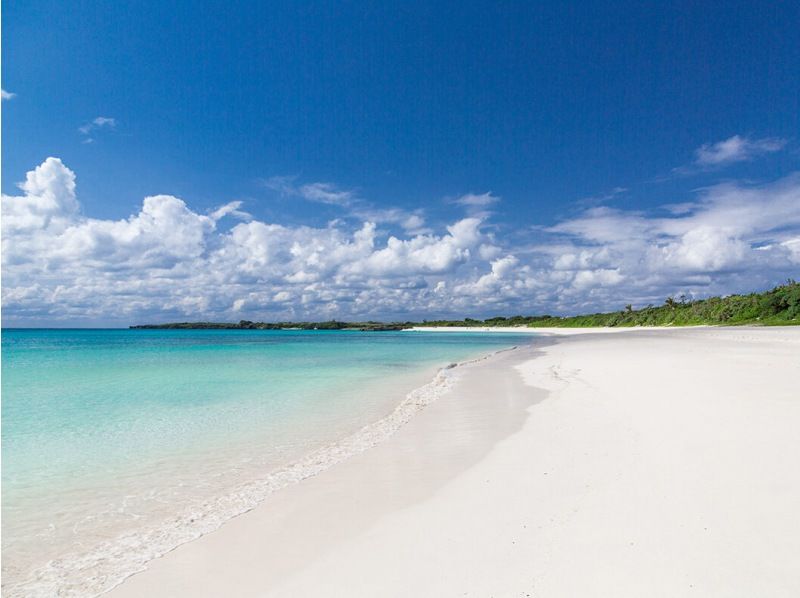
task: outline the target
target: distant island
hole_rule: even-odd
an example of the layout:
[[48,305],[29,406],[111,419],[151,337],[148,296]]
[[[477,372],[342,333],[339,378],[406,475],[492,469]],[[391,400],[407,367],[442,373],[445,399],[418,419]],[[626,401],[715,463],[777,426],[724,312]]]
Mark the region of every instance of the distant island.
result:
[[365,322],[347,322],[335,320],[323,322],[257,322],[242,320],[236,323],[202,322],[183,322],[160,324],[150,324],[130,326],[131,329],[240,329],[245,330],[249,329],[262,330],[343,330],[366,331],[386,331],[399,330],[418,325],[413,322],[397,323],[399,322],[387,323],[373,321]]
[[608,327],[718,325],[800,325],[800,283],[791,280],[766,292],[688,301],[685,297],[668,297],[662,305],[633,309],[632,304],[619,311],[562,317],[549,315],[504,317],[498,316],[483,320],[468,318],[461,320],[430,320],[383,323],[375,321],[351,322],[334,320],[322,322],[257,322],[242,320],[237,323],[189,322],[135,325],[130,329],[209,329],[316,330],[397,331],[417,326],[434,327]]

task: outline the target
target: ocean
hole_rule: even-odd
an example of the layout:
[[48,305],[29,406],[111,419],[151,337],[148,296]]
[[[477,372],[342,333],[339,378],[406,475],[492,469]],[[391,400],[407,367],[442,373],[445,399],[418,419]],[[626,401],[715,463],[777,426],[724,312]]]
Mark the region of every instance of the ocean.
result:
[[115,585],[164,552],[212,530],[264,500],[272,492],[322,470],[390,434],[427,401],[447,387],[445,366],[530,341],[531,335],[502,333],[206,330],[38,330],[7,329],[2,331],[2,535],[4,596],[92,595]]

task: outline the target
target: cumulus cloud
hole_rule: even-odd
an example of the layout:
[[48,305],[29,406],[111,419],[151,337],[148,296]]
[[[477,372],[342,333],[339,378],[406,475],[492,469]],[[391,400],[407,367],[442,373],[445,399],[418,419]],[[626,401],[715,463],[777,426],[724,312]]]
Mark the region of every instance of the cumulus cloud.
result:
[[50,157],[32,171],[28,172],[25,181],[17,185],[24,192],[24,196],[16,197],[3,196],[3,223],[4,243],[9,240],[8,235],[41,229],[54,230],[63,230],[79,211],[79,206],[75,193],[75,174],[62,163],[60,159]]
[[735,135],[727,139],[714,143],[704,144],[695,151],[695,165],[703,168],[724,166],[732,163],[750,160],[758,156],[779,151],[786,145],[786,140],[778,138],[770,138],[754,139]]
[[361,207],[353,210],[351,216],[358,219],[365,220],[377,223],[394,224],[399,225],[406,233],[413,234],[419,234],[430,233],[433,231],[426,226],[424,214],[421,209],[409,210],[398,208],[383,208]]
[[428,235],[418,235],[406,240],[399,239],[393,236],[389,238],[386,247],[373,251],[364,259],[347,265],[345,272],[360,275],[367,275],[384,278],[430,274],[440,274],[452,272],[458,265],[467,262],[483,238],[479,230],[481,221],[474,218],[467,218],[447,227],[447,234],[442,236]]
[[9,92],[4,89],[0,89],[0,94],[2,98],[2,100],[8,100],[12,99],[17,96],[16,95],[15,93]]
[[610,283],[623,285],[628,296],[647,301],[679,290],[688,294],[726,293],[768,285],[794,274],[796,269],[791,247],[800,237],[800,175],[796,174],[769,184],[756,186],[727,183],[703,190],[696,202],[686,203],[666,217],[650,217],[643,213],[602,208],[592,209],[550,228],[550,232],[560,237],[562,244],[553,265],[555,270],[576,272],[575,281],[586,282],[586,272],[615,271],[614,275],[598,281],[600,285],[594,288],[594,301],[618,295],[602,291]]
[[76,192],[76,175],[57,158],[48,158],[19,184],[21,195],[2,197],[3,289],[4,316],[8,325],[119,323],[197,318],[210,319],[389,318],[448,316],[484,316],[500,313],[552,313],[609,308],[660,301],[668,294],[702,295],[762,288],[795,274],[800,263],[800,174],[762,185],[725,184],[707,188],[677,210],[650,213],[594,207],[539,231],[540,243],[512,246],[485,233],[486,220],[472,215],[423,231],[411,211],[386,209],[383,217],[402,225],[403,232],[388,235],[380,230],[376,218],[338,220],[323,227],[293,226],[261,221],[241,210],[241,202],[230,202],[207,214],[195,212],[183,199],[168,195],[147,196],[136,213],[119,220],[93,218],[83,213]]

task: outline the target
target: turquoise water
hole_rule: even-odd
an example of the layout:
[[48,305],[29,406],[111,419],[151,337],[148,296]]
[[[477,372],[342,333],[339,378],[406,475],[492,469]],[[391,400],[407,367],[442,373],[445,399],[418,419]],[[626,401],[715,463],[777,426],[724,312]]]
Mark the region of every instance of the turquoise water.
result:
[[160,550],[217,526],[222,520],[247,508],[272,486],[263,485],[271,474],[391,413],[409,391],[429,380],[440,366],[529,341],[530,337],[509,334],[320,331],[4,330],[2,336],[2,470],[4,586],[14,588],[37,572],[38,585],[21,586],[20,594],[32,595],[79,587],[71,569],[80,566],[84,579],[94,566],[107,578],[155,555],[159,550],[130,562],[103,563],[103,551],[113,551],[117,539],[130,548],[139,539]]

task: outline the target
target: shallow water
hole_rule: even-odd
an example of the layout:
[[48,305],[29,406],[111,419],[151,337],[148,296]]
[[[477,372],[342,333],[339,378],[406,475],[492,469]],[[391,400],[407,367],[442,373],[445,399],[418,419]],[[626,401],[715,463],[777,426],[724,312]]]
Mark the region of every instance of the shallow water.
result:
[[5,589],[21,595],[83,594],[102,589],[150,559],[184,541],[215,528],[226,519],[249,508],[271,490],[311,474],[345,454],[323,448],[390,414],[408,391],[430,379],[440,366],[529,341],[530,336],[510,334],[316,331],[87,330],[4,330],[2,338],[3,577]]

